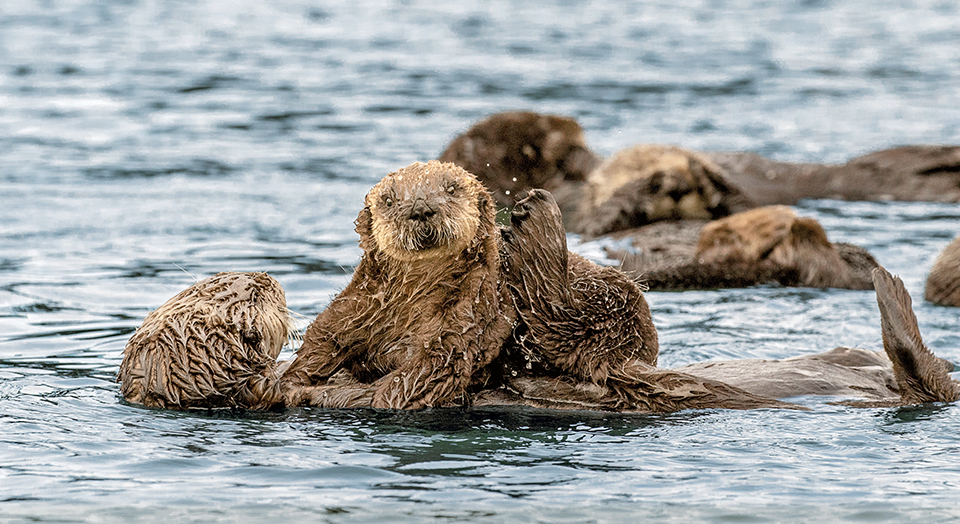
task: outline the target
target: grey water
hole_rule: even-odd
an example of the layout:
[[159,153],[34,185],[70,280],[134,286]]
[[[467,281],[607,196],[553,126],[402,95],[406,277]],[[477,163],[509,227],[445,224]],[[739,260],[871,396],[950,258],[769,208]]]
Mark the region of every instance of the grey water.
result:
[[[836,162],[898,144],[960,143],[960,5],[948,0],[730,0],[485,2],[248,0],[1,0],[0,5],[0,520],[16,522],[244,521],[401,522],[632,522],[647,518],[667,522],[926,522],[960,520],[960,405],[938,405],[893,409],[857,409],[831,404],[829,398],[797,397],[810,411],[706,411],[644,416],[514,409],[453,409],[400,412],[294,409],[278,412],[172,412],[125,404],[114,379],[126,340],[148,312],[197,279],[221,271],[268,271],[284,285],[290,307],[308,322],[345,285],[360,254],[352,224],[367,190],[386,173],[415,161],[435,158],[455,135],[494,111],[524,109],[575,116],[591,146],[605,156],[636,143],[671,143],[697,150],[753,151],[783,161]],[[879,315],[873,292],[765,287],[737,290],[648,294],[667,367],[712,359],[787,357],[846,345],[880,350]],[[927,345],[940,356],[960,363],[960,311],[922,302],[922,284],[935,256],[960,230],[960,207],[954,204],[805,201],[796,210],[823,222],[832,240],[862,244],[908,285]],[[602,244],[569,238],[573,248],[600,261]]]

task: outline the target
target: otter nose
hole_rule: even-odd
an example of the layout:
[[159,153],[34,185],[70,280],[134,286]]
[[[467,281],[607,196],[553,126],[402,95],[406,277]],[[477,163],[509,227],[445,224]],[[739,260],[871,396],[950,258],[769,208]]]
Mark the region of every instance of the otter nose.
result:
[[419,221],[426,221],[436,214],[436,211],[422,198],[415,199],[415,201],[409,215],[409,219]]

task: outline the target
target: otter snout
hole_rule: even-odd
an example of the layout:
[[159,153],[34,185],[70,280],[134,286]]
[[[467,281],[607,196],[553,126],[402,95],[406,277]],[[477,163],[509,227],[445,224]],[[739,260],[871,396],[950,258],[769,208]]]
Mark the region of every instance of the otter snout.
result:
[[436,209],[429,202],[422,198],[417,198],[414,202],[408,214],[408,219],[423,222],[428,220],[436,214]]

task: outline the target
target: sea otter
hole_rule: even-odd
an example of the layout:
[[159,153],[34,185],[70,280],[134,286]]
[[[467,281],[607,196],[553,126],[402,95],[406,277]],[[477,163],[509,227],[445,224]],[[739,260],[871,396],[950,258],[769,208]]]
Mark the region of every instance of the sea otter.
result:
[[741,188],[748,197],[762,205],[775,204],[793,205],[804,198],[825,198],[849,200],[960,202],[960,146],[922,145],[907,145],[873,152],[851,159],[843,164],[795,163],[774,161],[752,153],[740,152],[712,152],[703,154],[725,169],[731,182]]
[[[468,404],[472,392],[482,388],[492,379],[490,368],[512,331],[515,310],[500,275],[500,233],[495,222],[495,204],[489,193],[475,177],[453,164],[432,161],[426,164],[418,162],[387,175],[369,191],[356,223],[363,255],[350,283],[307,328],[301,349],[283,378],[289,390],[288,404],[411,409],[424,407]],[[326,382],[337,373],[349,375],[350,386],[330,385]],[[306,391],[298,388],[312,386],[321,388]]]
[[488,116],[454,139],[439,156],[439,161],[455,163],[474,175],[487,187],[500,206],[511,207],[527,189],[541,188],[568,193],[574,198],[587,174],[600,163],[600,157],[591,151],[585,141],[582,128],[573,118],[525,111],[509,111]]
[[148,406],[174,409],[224,407],[266,408],[283,402],[277,380],[287,365],[276,360],[293,326],[287,309],[283,290],[277,281],[264,273],[220,273],[196,283],[172,298],[147,316],[126,345],[118,376],[123,396],[127,401]]
[[756,205],[736,186],[728,181],[726,172],[706,157],[678,147],[661,145],[638,145],[616,153],[587,176],[587,188],[576,217],[569,225],[572,231],[591,236],[598,236],[663,220],[690,219],[715,219],[752,208]]
[[865,249],[851,244],[830,242],[822,226],[812,218],[800,217],[790,208],[783,206],[764,206],[710,222],[684,221],[655,224],[616,235],[631,240],[632,250],[607,248],[608,256],[622,261],[621,269],[635,275],[652,290],[702,289],[740,287],[775,282],[788,286],[855,289],[872,289],[871,271],[879,264]]
[[[623,273],[596,265],[567,251],[559,209],[548,192],[536,190],[515,206],[510,227],[501,232],[494,224],[493,199],[473,176],[455,165],[436,162],[414,164],[387,176],[371,190],[356,223],[364,253],[351,282],[309,327],[293,364],[274,362],[290,325],[281,288],[266,275],[222,274],[194,285],[152,314],[129,342],[118,378],[128,401],[165,407],[270,407],[304,405],[411,409],[434,406],[507,404],[632,412],[664,412],[695,408],[796,407],[712,378],[655,367],[658,349],[655,329],[640,288]],[[908,335],[900,359],[905,379],[927,384],[932,373]],[[950,400],[951,382],[944,380],[929,398]],[[910,331],[894,327],[895,336]],[[902,298],[887,309],[903,306]]]
[[925,299],[933,303],[946,306],[960,307],[960,236],[957,236],[944,250],[937,258],[928,276],[925,287]]

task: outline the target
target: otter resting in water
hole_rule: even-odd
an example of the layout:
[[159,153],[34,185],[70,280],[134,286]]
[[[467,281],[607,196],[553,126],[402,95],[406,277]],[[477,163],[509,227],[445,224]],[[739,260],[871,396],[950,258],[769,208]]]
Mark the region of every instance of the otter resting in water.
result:
[[632,232],[625,232],[621,236],[631,239],[633,251],[607,248],[608,256],[622,261],[621,269],[635,276],[652,290],[708,289],[739,287],[775,282],[785,286],[855,289],[873,289],[871,271],[879,265],[865,249],[851,244],[830,242],[822,226],[812,218],[800,217],[790,208],[783,206],[768,206],[750,210],[707,223],[691,221],[653,224]]
[[[502,233],[495,225],[492,198],[472,175],[449,163],[414,164],[387,176],[371,190],[356,223],[364,253],[351,282],[311,324],[293,363],[274,362],[290,327],[281,289],[266,275],[227,273],[199,282],[151,314],[127,345],[118,378],[127,401],[163,407],[270,407],[304,405],[411,409],[429,406],[515,404],[543,407],[641,412],[663,412],[697,408],[797,407],[710,377],[656,367],[658,344],[646,302],[636,284],[617,270],[603,268],[568,252],[557,206],[548,192],[534,191],[516,207],[510,228]],[[953,383],[942,366],[927,366],[918,332],[910,331],[909,318],[884,323],[899,357],[891,358],[903,401],[952,400]],[[877,293],[892,312],[909,312],[909,296],[888,285]],[[931,395],[913,393],[930,389]]]
[[286,365],[276,360],[292,328],[283,290],[278,282],[264,273],[220,273],[190,286],[148,315],[126,345],[118,376],[124,399],[147,406],[174,409],[220,407],[267,408],[281,400],[277,382]]
[[511,207],[527,189],[542,188],[578,193],[582,181],[600,162],[600,157],[593,153],[586,144],[582,128],[573,118],[525,111],[511,111],[494,114],[478,122],[465,132],[454,139],[439,156],[440,162],[450,162],[458,165],[477,177],[488,189],[500,206]]
[[727,180],[727,173],[705,156],[675,146],[655,145],[639,145],[617,152],[588,175],[586,191],[575,220],[570,225],[572,231],[592,237],[637,227],[663,220],[692,219],[715,219],[752,208],[756,205],[737,187]]

